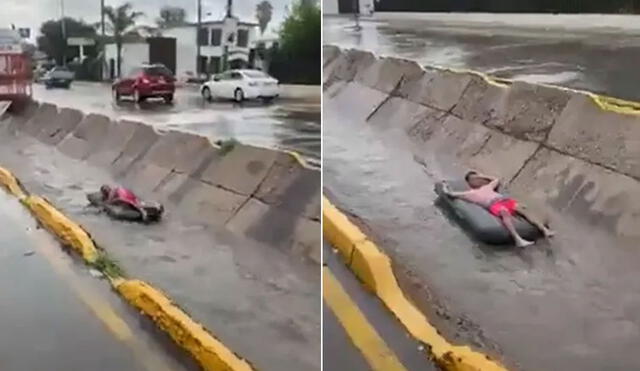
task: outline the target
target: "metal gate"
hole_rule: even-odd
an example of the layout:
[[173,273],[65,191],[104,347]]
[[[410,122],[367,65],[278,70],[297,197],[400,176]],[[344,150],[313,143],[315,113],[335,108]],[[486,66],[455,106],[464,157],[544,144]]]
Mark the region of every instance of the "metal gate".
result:
[[339,13],[344,14],[358,13],[359,7],[359,0],[338,0],[338,7]]

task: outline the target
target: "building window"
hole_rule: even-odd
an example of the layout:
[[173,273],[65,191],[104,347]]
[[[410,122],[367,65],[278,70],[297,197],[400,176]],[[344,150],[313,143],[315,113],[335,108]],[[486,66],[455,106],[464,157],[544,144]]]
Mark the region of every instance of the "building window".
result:
[[238,34],[237,37],[238,37],[237,41],[237,45],[240,47],[247,47],[248,45],[248,30],[238,30]]
[[199,58],[197,68],[198,66],[198,72],[197,70],[198,75],[202,73],[206,73],[207,69],[207,59],[209,59],[205,56],[200,56]]
[[220,61],[221,63],[220,57],[211,57],[209,63],[209,73],[219,73],[220,71]]
[[208,38],[208,30],[205,28],[200,28],[198,32],[198,44],[201,45],[209,45]]
[[221,44],[222,33],[221,29],[219,29],[213,28],[215,29],[211,29],[211,45],[214,46],[220,46]]

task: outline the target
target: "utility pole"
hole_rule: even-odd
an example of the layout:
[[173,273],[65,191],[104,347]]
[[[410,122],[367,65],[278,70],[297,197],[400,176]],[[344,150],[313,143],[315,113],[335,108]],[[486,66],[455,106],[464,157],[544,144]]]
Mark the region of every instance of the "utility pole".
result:
[[202,23],[202,8],[201,4],[202,0],[197,0],[197,29],[196,36],[197,48],[196,71],[197,76],[199,79],[201,73],[200,69],[201,51],[200,39]]
[[101,38],[102,54],[100,71],[101,77],[100,75],[100,80],[104,80],[106,61],[106,49],[105,26],[105,0],[100,0],[101,24]]
[[63,42],[62,61],[63,66],[66,66],[66,50],[67,46],[66,29],[65,21],[64,6],[64,0],[60,0],[61,12],[61,29]]

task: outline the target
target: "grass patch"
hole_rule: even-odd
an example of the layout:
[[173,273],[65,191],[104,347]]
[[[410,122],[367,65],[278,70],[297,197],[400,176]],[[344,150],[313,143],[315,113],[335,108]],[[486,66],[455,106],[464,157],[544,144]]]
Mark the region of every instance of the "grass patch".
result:
[[101,252],[97,259],[92,265],[93,267],[107,276],[111,278],[118,278],[123,277],[125,273],[123,269],[119,265],[117,261],[111,258],[105,253]]
[[230,139],[217,141],[216,144],[220,147],[219,149],[219,153],[223,156],[227,154],[233,150],[235,146],[240,143],[235,139],[233,138]]

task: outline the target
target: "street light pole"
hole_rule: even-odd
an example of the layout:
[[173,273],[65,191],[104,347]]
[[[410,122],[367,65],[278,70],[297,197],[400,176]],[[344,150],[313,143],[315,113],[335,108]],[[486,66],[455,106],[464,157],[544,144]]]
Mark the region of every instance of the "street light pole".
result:
[[196,37],[197,49],[196,70],[197,78],[199,78],[201,73],[200,69],[201,51],[201,41],[200,39],[202,23],[202,13],[201,0],[197,0],[197,28]]
[[64,11],[64,0],[60,0],[61,12],[61,28],[63,43],[63,50],[62,55],[63,59],[62,61],[63,66],[66,66],[66,50],[67,46],[66,33],[65,16]]
[[102,50],[101,65],[99,71],[101,75],[99,79],[104,81],[106,66],[106,49],[105,26],[105,0],[100,0],[101,26],[101,43]]

